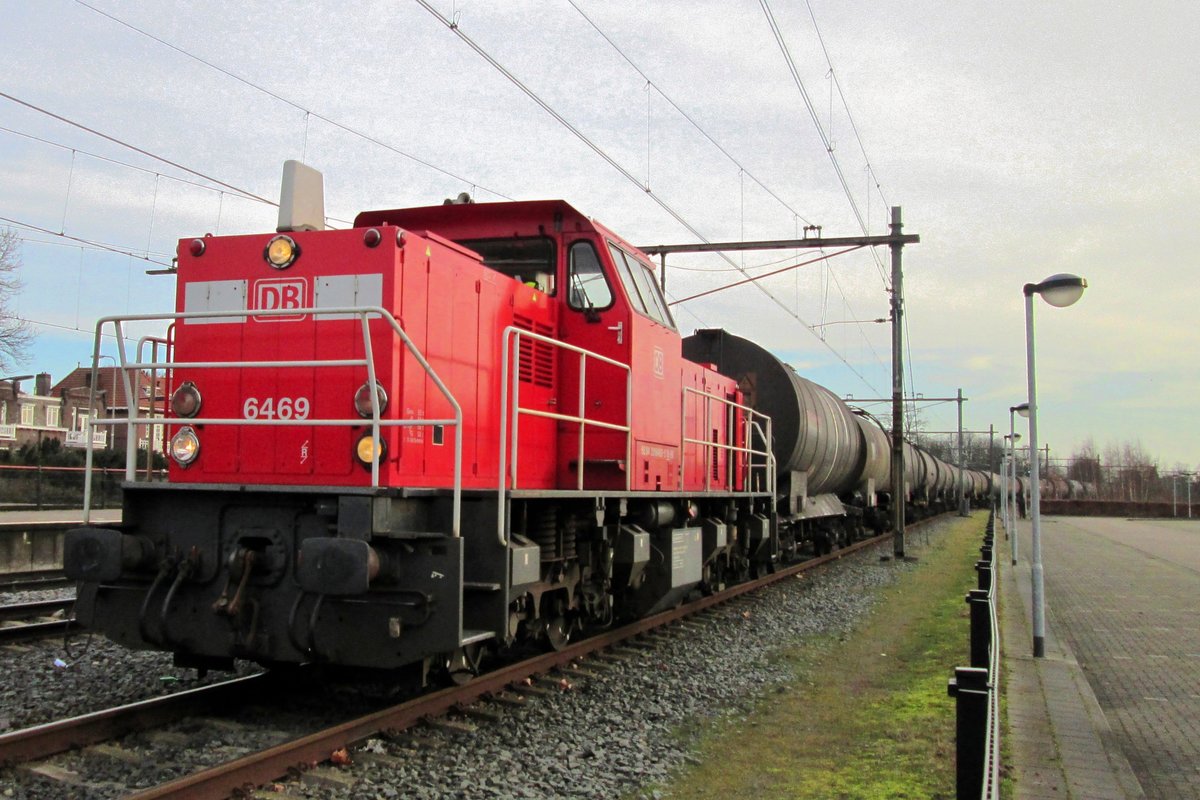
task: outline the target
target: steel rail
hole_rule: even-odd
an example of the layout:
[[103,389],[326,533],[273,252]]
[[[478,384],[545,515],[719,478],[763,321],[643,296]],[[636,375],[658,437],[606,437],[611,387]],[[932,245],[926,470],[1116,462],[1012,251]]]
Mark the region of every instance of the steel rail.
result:
[[4,645],[50,638],[81,630],[81,626],[72,618],[58,620],[38,622],[31,622],[0,627],[0,645]]
[[49,616],[59,611],[67,611],[76,602],[74,597],[64,598],[13,604],[0,605],[0,621],[23,620]]
[[7,573],[0,573],[0,592],[11,592],[37,590],[70,586],[75,584],[63,574],[62,570],[53,569]]
[[190,800],[219,800],[233,796],[248,797],[255,788],[296,771],[302,772],[328,759],[333,752],[363,740],[381,731],[401,730],[431,716],[436,716],[500,691],[533,675],[541,674],[675,621],[890,539],[893,534],[887,533],[851,545],[835,552],[793,565],[756,580],[750,581],[674,609],[642,619],[612,631],[596,635],[558,651],[549,653],[481,675],[463,686],[453,686],[280,745],[129,795],[127,800],[158,800],[162,798],[186,798]]
[[187,714],[208,713],[215,707],[259,696],[274,683],[267,672],[211,685],[18,730],[0,735],[0,765],[8,765],[46,758],[65,751],[109,740],[128,733],[167,723]]

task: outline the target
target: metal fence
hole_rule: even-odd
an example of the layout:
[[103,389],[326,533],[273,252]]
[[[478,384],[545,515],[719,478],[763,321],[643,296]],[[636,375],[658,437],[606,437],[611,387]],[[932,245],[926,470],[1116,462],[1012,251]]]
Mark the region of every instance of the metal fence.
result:
[[[82,467],[23,465],[0,464],[0,510],[38,510],[58,508],[82,508],[85,476],[86,470]],[[124,478],[124,469],[93,467],[92,476],[94,488],[93,504],[96,508],[121,507],[121,483]]]
[[994,509],[988,520],[980,560],[976,562],[978,588],[969,592],[966,598],[970,612],[970,667],[956,667],[954,677],[949,681],[948,694],[956,699],[956,797],[960,800],[991,800],[1000,796],[1000,713],[999,709],[1001,648],[996,599],[996,563],[993,546],[995,514]]

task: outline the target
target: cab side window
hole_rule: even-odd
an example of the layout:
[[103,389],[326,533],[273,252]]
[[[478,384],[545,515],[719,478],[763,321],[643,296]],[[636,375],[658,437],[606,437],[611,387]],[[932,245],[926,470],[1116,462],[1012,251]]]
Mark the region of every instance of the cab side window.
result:
[[569,252],[568,278],[569,286],[568,298],[570,307],[579,310],[602,309],[610,306],[613,299],[612,293],[604,274],[594,246],[589,241],[578,241],[571,245]]
[[630,302],[634,309],[643,315],[648,315],[646,303],[625,259],[624,252],[610,242],[609,249],[615,266]]
[[647,316],[670,328],[675,328],[674,323],[651,269],[642,262],[613,244],[609,243],[610,252],[632,302],[636,309]]

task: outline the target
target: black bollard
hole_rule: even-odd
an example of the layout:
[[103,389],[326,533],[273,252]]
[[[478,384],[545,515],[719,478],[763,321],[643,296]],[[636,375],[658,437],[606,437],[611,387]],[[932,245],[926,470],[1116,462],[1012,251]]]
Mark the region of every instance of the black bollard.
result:
[[992,580],[991,561],[976,561],[975,568],[978,574],[978,589],[985,591],[991,590]]
[[948,694],[956,699],[956,797],[962,800],[980,798],[985,768],[985,751],[989,687],[987,670],[973,667],[956,667],[955,677],[948,682]]
[[989,605],[989,592],[985,590],[971,590],[965,599],[969,606],[970,618],[970,666],[988,668],[990,664],[989,658],[991,638],[991,621]]

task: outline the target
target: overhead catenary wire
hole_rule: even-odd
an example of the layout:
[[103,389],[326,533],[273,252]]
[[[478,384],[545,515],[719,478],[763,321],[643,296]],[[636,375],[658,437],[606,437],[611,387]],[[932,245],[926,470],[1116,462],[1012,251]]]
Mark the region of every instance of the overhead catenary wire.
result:
[[172,267],[172,263],[160,261],[150,258],[147,251],[137,251],[125,249],[55,231],[39,226],[4,216],[0,216],[0,222],[6,223],[47,235],[62,238],[98,249],[145,261],[149,263],[168,268]]
[[856,245],[833,253],[825,254],[760,275],[748,277],[747,279],[700,292],[674,301],[668,304],[672,306],[760,280],[775,275],[804,266],[826,261],[836,256],[842,255],[862,248],[868,245]]
[[[828,50],[818,24],[812,7],[811,0],[806,0],[806,4],[818,40],[828,66],[833,85],[836,89],[865,163],[867,172],[873,180],[874,186],[880,197],[884,208],[888,208],[888,203],[868,155],[856,122],[850,108]],[[868,199],[868,211],[867,220],[869,224],[869,195]]]
[[[858,203],[851,190],[827,133],[819,118],[818,113],[800,75],[768,0],[759,0],[760,4],[776,42],[782,53],[788,70],[798,90],[834,170],[835,174],[863,234],[868,235],[867,226]],[[876,266],[884,286],[889,286],[881,264],[876,258]]]
[[661,97],[724,156],[748,178],[795,216],[800,218],[807,224],[812,224],[808,219],[746,168],[730,151],[713,137],[690,113],[685,110],[652,79],[643,70],[578,4],[575,0],[566,0],[579,14],[629,65]]
[[[485,49],[464,32],[458,22],[447,17],[425,0],[415,0],[429,13],[561,125],[627,180],[634,185],[691,234],[704,243],[712,242],[659,195],[645,187],[640,180],[589,137],[564,117],[530,87],[510,71]],[[876,389],[841,353],[824,340],[812,326],[767,289],[754,281],[754,286],[779,307],[803,325],[845,366],[869,388]],[[749,277],[727,254],[722,253],[720,257]]]
[[[203,190],[224,195],[232,194],[226,190],[193,180],[161,172],[70,145],[0,125],[0,131],[63,150],[67,150],[100,161],[168,180]],[[239,192],[232,195],[257,203],[278,207],[279,203],[263,198],[251,196],[240,189]],[[352,225],[350,221],[328,216],[326,220]]]
[[0,90],[0,96],[10,101],[117,145],[131,150],[152,159],[169,165],[184,172],[216,184],[248,198],[272,205],[278,204],[261,196],[208,175],[151,152],[113,136],[109,135],[32,103],[16,97]]
[[[17,240],[29,245],[68,248],[73,250],[88,251],[114,252],[113,248],[118,248],[110,243],[84,244],[76,241],[53,241],[27,236],[16,236]],[[173,253],[152,250],[144,252],[146,256],[155,256],[168,259],[173,257]],[[120,254],[127,255],[132,253],[121,252]],[[53,234],[60,237],[62,234]]]
[[[96,8],[81,0],[75,0],[82,6],[121,25],[162,44],[205,65],[256,89],[280,100],[298,109],[305,111],[306,117],[310,114],[338,128],[362,137],[380,146],[397,152],[401,155],[410,158],[458,180],[466,181],[466,179],[430,164],[401,151],[387,144],[353,129],[338,122],[303,107],[298,104],[291,101],[275,92],[273,92],[242,77],[233,72],[188,52],[182,48],[175,46],[169,42],[121,20],[113,15]],[[764,290],[772,300],[778,304],[792,316],[807,327],[816,335],[812,328],[805,320],[782,304],[779,300],[769,293]],[[861,379],[866,383],[865,378],[854,369],[844,357],[833,348],[826,345],[831,352],[857,375]],[[243,190],[238,190],[236,187],[230,190],[237,194],[270,203],[266,198],[261,198],[254,194]],[[472,181],[473,185],[483,190],[497,195],[503,197],[507,196],[480,185],[476,182]],[[682,218],[676,218],[683,224],[687,227],[687,223],[682,220]],[[207,180],[210,177],[197,174]],[[219,185],[224,185],[223,182],[215,181]],[[652,197],[658,202],[660,198]],[[185,168],[185,171],[196,173]],[[154,157],[151,153],[149,157]],[[168,161],[165,163],[172,163]]]
[[331,126],[462,183],[507,200],[515,199],[475,181],[445,169],[360,130],[322,114],[215,63],[168,41],[82,0],[74,0],[77,4],[87,9],[178,53],[295,109],[306,114],[305,150],[307,146],[307,125],[309,117],[318,119]]
[[[806,225],[812,225],[811,221],[803,215],[745,167],[731,152],[721,144],[690,114],[671,98],[578,4],[575,0],[566,0],[580,15],[629,65],[646,83],[647,87],[652,88],[674,109],[706,139],[733,164],[739,168],[739,179],[748,178],[778,202],[796,218],[804,221]],[[835,286],[850,309],[851,316],[858,316],[849,305],[849,301],[836,276],[831,270]],[[860,326],[860,332],[876,361],[882,363],[878,354]],[[832,74],[833,68],[822,38],[822,45],[831,74],[836,84],[836,75]],[[849,109],[839,83],[837,84],[838,92],[849,116]],[[882,267],[874,250],[872,255],[876,262],[877,268],[883,278]],[[866,159],[865,149],[859,136],[859,143]],[[726,271],[739,271],[739,267],[735,265]],[[851,121],[857,137],[857,126]],[[884,282],[885,289],[888,284],[885,277]],[[815,15],[812,20],[816,26]],[[867,233],[865,225],[862,232]],[[744,207],[744,193],[742,201]]]

